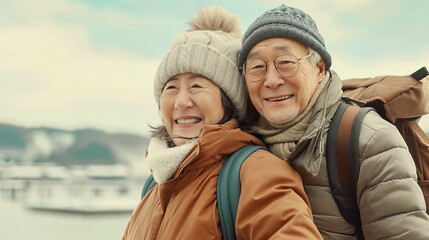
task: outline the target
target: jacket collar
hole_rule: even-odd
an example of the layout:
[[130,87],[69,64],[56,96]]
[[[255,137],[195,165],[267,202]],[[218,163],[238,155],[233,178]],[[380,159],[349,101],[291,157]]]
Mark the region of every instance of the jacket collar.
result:
[[172,177],[176,177],[182,173],[193,170],[203,168],[220,161],[245,145],[252,144],[263,146],[263,143],[257,138],[240,130],[237,126],[237,121],[233,119],[222,125],[206,125],[201,131],[197,139],[180,146],[169,148],[166,142],[157,137],[153,137],[150,142],[147,152],[148,153],[145,161],[147,165],[151,170],[155,180],[159,184],[166,182]]
[[175,175],[176,176],[184,172],[191,171],[197,169],[203,168],[223,160],[228,156],[242,147],[249,144],[259,145],[263,146],[264,144],[257,138],[240,130],[237,126],[237,121],[233,119],[222,125],[206,125],[199,134],[198,141],[195,147],[191,151],[179,168]]

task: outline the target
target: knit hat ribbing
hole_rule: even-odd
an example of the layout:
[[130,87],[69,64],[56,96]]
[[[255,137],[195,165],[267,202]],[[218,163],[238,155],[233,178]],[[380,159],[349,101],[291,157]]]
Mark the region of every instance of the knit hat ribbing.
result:
[[309,15],[302,10],[287,6],[283,4],[279,7],[267,11],[253,22],[246,31],[243,38],[242,45],[238,58],[238,66],[242,66],[246,60],[249,51],[258,43],[266,39],[280,37],[293,39],[302,43],[313,49],[320,54],[325,64],[325,69],[328,71],[332,63],[330,54],[326,50],[324,39],[320,34],[314,21]]
[[237,65],[237,56],[241,43],[241,29],[238,21],[238,17],[218,6],[201,8],[194,19],[189,23],[192,29],[182,33],[175,37],[173,41],[169,52],[162,60],[159,66],[155,77],[154,88],[155,99],[159,106],[161,93],[166,82],[172,77],[180,73],[190,72],[199,74],[211,80],[223,90],[231,102],[240,120],[244,118],[246,109],[246,101],[247,93],[244,80],[238,70]]

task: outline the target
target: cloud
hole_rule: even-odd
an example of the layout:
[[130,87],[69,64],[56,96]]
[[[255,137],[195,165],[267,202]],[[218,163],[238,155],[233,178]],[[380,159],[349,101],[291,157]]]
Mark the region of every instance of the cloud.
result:
[[[153,121],[157,118],[156,107],[152,91],[153,80],[159,60],[149,61],[136,54],[113,48],[95,50],[90,44],[87,30],[76,25],[52,21],[30,21],[0,28],[0,85],[0,92],[2,96],[0,107],[5,115],[1,121],[25,122],[27,126],[33,123],[61,125],[72,128],[79,126],[107,127],[113,130],[134,129],[141,131],[148,128],[145,124],[146,120]],[[44,13],[45,19],[62,11],[60,6],[55,9],[45,9]],[[76,7],[75,9],[86,11],[85,8]],[[40,12],[33,17],[41,17]],[[149,115],[149,109],[154,112]],[[127,121],[127,117],[134,118]]]
[[333,67],[339,74],[342,78],[367,77],[375,76],[380,75],[408,75],[423,67],[429,68],[429,65],[426,64],[429,63],[429,56],[419,59],[420,58],[412,59],[394,58],[386,59],[383,61],[373,61],[369,60],[363,63],[358,61],[349,55],[339,55],[333,57]]
[[81,3],[65,0],[46,0],[41,4],[34,3],[32,4],[25,0],[16,0],[12,1],[4,1],[0,3],[0,11],[3,24],[19,19],[29,22],[54,22],[67,21],[64,19],[71,18],[68,20],[79,19],[79,20],[100,21],[109,25],[118,26],[131,27],[142,23],[142,18],[135,13],[110,7],[98,8],[92,8],[89,6]]
[[15,0],[13,1],[1,1],[0,3],[1,19],[7,21],[2,21],[3,24],[8,24],[16,20],[35,21],[41,22],[44,21],[51,20],[58,16],[79,15],[89,15],[89,9],[85,5],[65,0],[45,0],[43,4],[33,3],[33,4],[25,0]]
[[[22,123],[24,125],[49,125],[68,128],[87,127],[99,127],[112,130],[147,131],[146,122],[159,123],[159,114],[152,94],[153,78],[161,56],[167,51],[173,36],[187,27],[185,23],[195,12],[189,13],[182,9],[177,9],[177,15],[147,9],[132,11],[110,7],[96,7],[65,0],[47,0],[42,4],[30,4],[26,0],[0,1],[0,95],[2,96],[0,122]],[[288,1],[287,4],[303,9],[315,18],[334,60],[334,67],[342,77],[366,77],[384,74],[408,74],[429,62],[427,56],[407,58],[402,62],[393,53],[387,57],[364,61],[356,60],[356,54],[350,49],[341,48],[345,42],[362,37],[368,30],[368,26],[355,23],[351,20],[368,21],[381,21],[396,11],[396,0],[381,8],[373,1],[341,1],[328,0],[323,2],[315,1]],[[266,10],[279,5],[285,1],[262,1],[251,4],[260,12],[261,6],[266,6]],[[135,49],[140,45],[145,45],[144,54],[153,51],[151,61]],[[246,8],[239,16],[252,22],[257,16],[250,18]],[[118,35],[118,29],[127,34],[126,36]],[[429,52],[427,47],[418,51]],[[238,6],[241,12],[243,2]],[[377,9],[388,9],[385,11],[377,11]],[[128,44],[129,48],[122,46]]]

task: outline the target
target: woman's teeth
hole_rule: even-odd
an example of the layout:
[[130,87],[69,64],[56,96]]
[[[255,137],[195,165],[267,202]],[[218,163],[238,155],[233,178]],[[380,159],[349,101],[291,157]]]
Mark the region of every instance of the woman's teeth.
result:
[[198,118],[191,118],[189,119],[180,119],[176,120],[178,124],[187,124],[196,123],[200,121],[202,121]]

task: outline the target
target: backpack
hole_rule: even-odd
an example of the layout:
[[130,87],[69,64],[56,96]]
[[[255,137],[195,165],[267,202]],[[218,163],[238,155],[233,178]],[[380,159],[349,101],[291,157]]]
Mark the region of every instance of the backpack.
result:
[[[355,226],[358,239],[364,239],[361,227],[360,215],[356,199],[356,187],[359,174],[358,144],[360,129],[364,116],[371,110],[377,111],[383,118],[396,126],[406,142],[416,164],[419,185],[424,193],[428,214],[429,200],[429,138],[415,121],[421,116],[429,113],[429,91],[424,89],[423,80],[429,80],[429,71],[424,67],[409,76],[383,76],[372,78],[343,80],[343,98],[358,100],[363,103],[363,108],[358,107],[347,104],[340,104],[330,124],[327,143],[327,162],[328,174],[331,190],[342,215],[349,223]],[[249,155],[258,149],[268,149],[258,146],[248,145],[233,153],[224,164],[220,172],[217,185],[218,207],[222,232],[224,239],[236,239],[235,232],[235,220],[241,188],[239,180],[239,173],[242,164]],[[156,183],[151,174],[146,181],[142,190],[141,199]]]
[[[243,163],[252,153],[259,149],[264,149],[269,151],[267,148],[253,145],[247,145],[234,152],[225,162],[220,171],[217,183],[217,201],[220,221],[223,239],[228,240],[236,239],[235,230],[236,213],[237,213],[239,199],[241,191],[241,186],[239,177],[240,175],[240,170]],[[142,190],[141,197],[142,199],[156,184],[152,174],[147,179]]]
[[424,67],[409,76],[383,76],[372,78],[343,80],[343,98],[358,100],[363,103],[363,108],[342,103],[338,107],[331,121],[328,133],[327,146],[327,169],[331,190],[338,207],[345,220],[356,227],[356,234],[359,239],[363,239],[360,216],[356,198],[357,184],[360,167],[360,162],[358,158],[359,134],[363,118],[369,111],[374,110],[383,118],[396,126],[407,144],[416,166],[418,178],[418,183],[424,195],[428,214],[429,212],[429,138],[419,126],[417,120],[422,116],[429,113],[429,89],[424,86],[424,80],[429,80],[429,71]]

